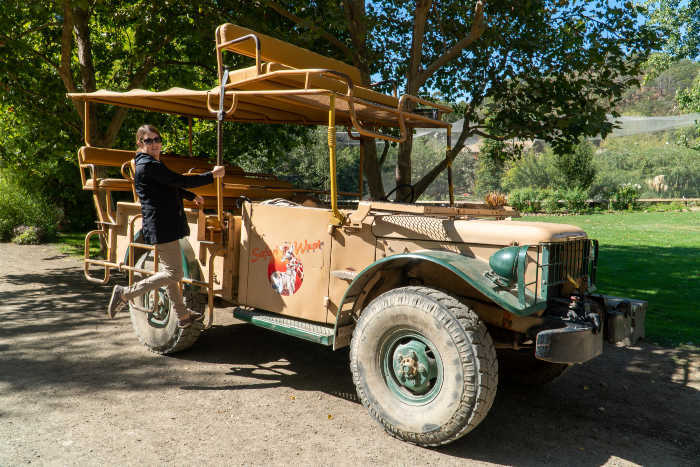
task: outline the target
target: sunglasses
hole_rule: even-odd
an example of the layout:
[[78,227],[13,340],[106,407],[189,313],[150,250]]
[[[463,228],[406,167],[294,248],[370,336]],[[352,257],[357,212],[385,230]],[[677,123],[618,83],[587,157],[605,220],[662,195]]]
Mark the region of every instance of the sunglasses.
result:
[[154,144],[162,143],[163,140],[162,139],[159,135],[158,137],[152,138],[148,138],[142,139],[142,142],[147,145]]

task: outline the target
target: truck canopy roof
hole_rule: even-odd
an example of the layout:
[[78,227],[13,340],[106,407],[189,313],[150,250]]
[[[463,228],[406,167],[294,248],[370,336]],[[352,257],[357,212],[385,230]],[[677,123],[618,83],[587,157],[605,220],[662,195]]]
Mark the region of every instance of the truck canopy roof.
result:
[[[443,114],[451,112],[451,108],[408,95],[399,97],[385,94],[359,85],[362,76],[357,68],[339,61],[238,26],[226,24],[217,29],[217,56],[219,61],[223,60],[222,50],[256,58],[256,65],[230,72],[225,89],[224,107],[226,121],[270,123],[288,123],[312,125],[328,124],[328,111],[334,96],[335,120],[337,125],[357,128],[361,126],[402,128],[424,128],[449,127],[441,118]],[[195,90],[176,88],[158,92],[138,89],[122,92],[104,90],[88,93],[69,93],[69,97],[75,100],[100,103],[206,119],[215,119],[219,106],[220,86],[209,90]]]

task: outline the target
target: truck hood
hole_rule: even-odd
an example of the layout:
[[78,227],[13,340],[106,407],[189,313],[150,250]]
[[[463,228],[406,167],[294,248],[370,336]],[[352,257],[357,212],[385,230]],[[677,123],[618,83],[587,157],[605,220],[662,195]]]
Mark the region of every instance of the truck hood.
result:
[[521,244],[537,244],[543,242],[551,242],[564,241],[571,237],[580,238],[585,238],[587,233],[573,225],[538,222],[515,222],[507,220],[473,220],[459,219],[455,220],[406,214],[390,214],[376,217],[372,226],[372,232],[376,237],[418,240],[430,240],[442,242],[456,242],[474,244],[497,245],[508,245],[515,241]]

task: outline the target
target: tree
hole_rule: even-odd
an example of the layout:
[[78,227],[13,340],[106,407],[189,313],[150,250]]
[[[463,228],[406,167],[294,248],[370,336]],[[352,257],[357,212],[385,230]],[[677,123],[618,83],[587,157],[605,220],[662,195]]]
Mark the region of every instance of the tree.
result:
[[[51,0],[41,3],[15,0],[5,3],[0,11],[0,129],[0,158],[4,166],[20,174],[19,178],[30,189],[58,199],[73,220],[91,217],[92,208],[87,196],[79,190],[75,151],[81,144],[85,108],[66,98],[66,92],[92,92],[99,88],[121,91],[137,88],[161,90],[176,86],[207,90],[216,85],[216,61],[213,38],[215,27],[228,20],[255,26],[257,19],[250,4],[231,0],[210,0],[154,2],[145,1]],[[186,151],[186,126],[176,118],[93,104],[91,108],[91,140],[94,145],[106,147],[133,147],[133,134],[136,127],[147,120],[161,127],[166,138],[166,151]],[[307,129],[271,126],[259,127],[227,123],[227,159],[242,165],[251,164],[248,155],[260,156],[254,163],[267,169],[274,166],[298,139],[307,134]],[[210,122],[195,122],[195,137],[199,149],[211,154],[215,149],[213,126]],[[266,18],[268,25],[274,27],[274,19]],[[235,66],[237,57],[227,57]]]
[[[672,63],[686,59],[697,61],[700,57],[700,0],[690,0],[686,2],[680,2],[676,0],[657,0],[645,2],[646,12],[650,19],[650,23],[659,28],[662,33],[663,41],[660,52],[652,55],[646,65],[647,73],[647,80],[655,78],[670,67]],[[700,112],[700,76],[690,88],[678,90],[676,94],[676,99],[681,110],[692,112]]]
[[558,155],[555,161],[555,165],[561,177],[561,184],[570,189],[580,189],[585,191],[589,189],[596,175],[596,170],[593,162],[594,154],[594,148],[592,144],[584,140],[572,148],[572,151]]
[[[581,136],[606,135],[613,129],[606,117],[627,87],[636,84],[639,71],[656,39],[652,29],[639,24],[640,8],[628,2],[623,6],[612,6],[605,2],[531,0],[515,4],[509,1],[417,0],[413,2],[390,0],[371,2],[344,0],[340,5],[335,2],[263,1],[264,9],[276,11],[289,22],[298,42],[308,33],[315,38],[324,38],[323,49],[336,48],[336,54],[362,70],[364,86],[377,73],[385,80],[398,82],[406,93],[424,95],[429,91],[438,92],[449,101],[465,100],[465,104],[460,112],[467,123],[444,160],[413,185],[418,196],[460,152],[467,138],[475,134],[494,139],[539,137],[562,149],[569,149]],[[373,198],[383,195],[376,152],[372,144],[367,146],[365,172]],[[400,146],[396,172],[396,184],[410,183],[412,138],[410,134]]]

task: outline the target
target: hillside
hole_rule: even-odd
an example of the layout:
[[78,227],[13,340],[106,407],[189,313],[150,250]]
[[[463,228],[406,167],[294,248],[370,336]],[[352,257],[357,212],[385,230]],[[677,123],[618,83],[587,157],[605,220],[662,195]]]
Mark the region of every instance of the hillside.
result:
[[700,79],[700,63],[688,60],[673,63],[670,68],[662,73],[656,78],[638,88],[629,89],[625,94],[621,103],[616,109],[623,115],[632,116],[655,116],[676,115],[680,113],[675,100],[677,90],[690,88],[695,80]]

